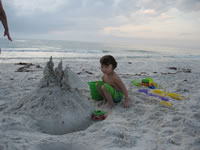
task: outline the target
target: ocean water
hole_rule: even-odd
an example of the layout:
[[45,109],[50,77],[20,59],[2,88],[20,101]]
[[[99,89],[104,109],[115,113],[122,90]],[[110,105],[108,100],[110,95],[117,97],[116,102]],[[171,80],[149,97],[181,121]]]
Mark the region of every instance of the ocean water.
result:
[[85,42],[81,42],[54,40],[34,40],[16,39],[11,42],[6,39],[0,39],[0,46],[1,50],[0,59],[0,63],[5,62],[15,62],[19,61],[23,59],[27,59],[27,61],[35,60],[36,61],[47,61],[51,55],[55,59],[79,60],[83,60],[87,61],[95,59],[99,59],[102,55],[110,54],[117,58],[118,60],[123,59],[123,60],[142,59],[169,59],[173,58],[178,59],[200,59],[200,50],[180,49],[174,49],[152,48],[151,49],[131,46],[117,44],[99,43]]

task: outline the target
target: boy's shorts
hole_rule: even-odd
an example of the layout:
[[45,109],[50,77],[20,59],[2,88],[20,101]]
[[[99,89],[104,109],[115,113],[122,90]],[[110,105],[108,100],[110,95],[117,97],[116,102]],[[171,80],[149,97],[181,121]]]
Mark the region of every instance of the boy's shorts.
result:
[[103,81],[98,81],[98,84],[100,88],[103,84],[104,85],[108,93],[112,96],[114,103],[116,103],[120,102],[123,98],[124,94],[122,92],[118,91],[114,88],[108,84],[106,83],[101,82]]

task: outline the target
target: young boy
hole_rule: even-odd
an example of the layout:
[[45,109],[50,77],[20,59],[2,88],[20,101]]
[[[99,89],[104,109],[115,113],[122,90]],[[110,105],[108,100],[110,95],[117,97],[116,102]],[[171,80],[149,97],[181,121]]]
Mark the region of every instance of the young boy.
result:
[[100,88],[100,86],[97,82],[96,87],[97,89],[100,94],[105,98],[106,102],[105,107],[113,108],[111,107],[116,103],[120,102],[122,100],[123,96],[125,96],[125,100],[124,107],[129,107],[129,102],[128,93],[126,88],[124,84],[117,73],[113,70],[117,67],[117,63],[113,56],[109,55],[104,55],[100,60],[101,68],[102,73],[103,71],[103,76],[102,78],[103,84]]

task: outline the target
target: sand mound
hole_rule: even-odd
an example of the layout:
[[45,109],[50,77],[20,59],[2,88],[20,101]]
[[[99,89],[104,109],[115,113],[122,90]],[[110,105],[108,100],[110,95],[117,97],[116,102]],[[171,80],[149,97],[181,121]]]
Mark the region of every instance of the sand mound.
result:
[[37,120],[36,126],[32,125],[32,126],[41,132],[58,135],[72,132],[81,130],[87,128],[91,122],[90,119],[91,113],[93,109],[92,105],[89,102],[86,97],[84,97],[78,89],[83,88],[86,86],[75,73],[73,73],[67,66],[63,71],[62,66],[62,62],[59,63],[57,68],[53,68],[54,64],[51,57],[50,60],[47,64],[44,70],[44,75],[39,84],[38,88],[31,92],[31,93],[20,100],[10,108],[7,112],[17,115],[24,114],[30,116],[30,118]]

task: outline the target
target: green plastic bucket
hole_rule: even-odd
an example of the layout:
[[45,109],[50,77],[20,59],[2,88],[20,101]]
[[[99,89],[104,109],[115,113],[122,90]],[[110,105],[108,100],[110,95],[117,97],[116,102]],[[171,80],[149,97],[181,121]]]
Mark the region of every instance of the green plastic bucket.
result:
[[88,82],[88,86],[89,84],[90,90],[91,98],[98,101],[103,100],[103,97],[101,96],[96,88],[96,83],[98,82],[98,84],[100,89],[103,84],[103,82],[101,81],[92,81],[93,82]]

